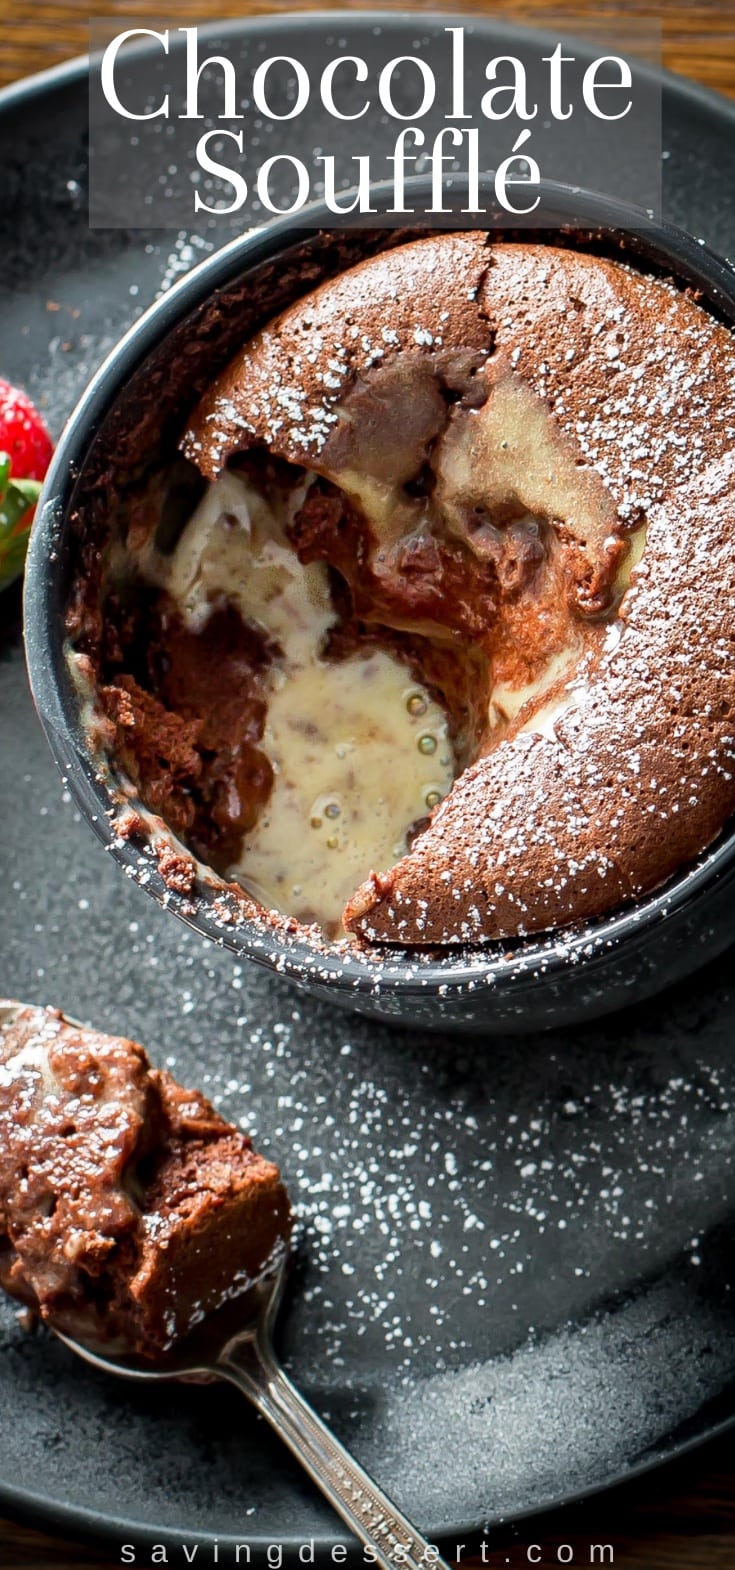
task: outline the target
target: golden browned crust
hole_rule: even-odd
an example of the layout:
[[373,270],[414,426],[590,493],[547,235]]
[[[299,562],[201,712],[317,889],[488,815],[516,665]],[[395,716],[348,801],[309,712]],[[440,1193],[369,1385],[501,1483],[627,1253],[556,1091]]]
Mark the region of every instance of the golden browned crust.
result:
[[478,295],[488,261],[482,237],[464,233],[404,246],[361,264],[297,302],[259,332],[206,393],[193,416],[182,444],[186,453],[208,478],[215,478],[231,454],[259,442],[290,462],[312,466],[334,437],[340,397],[352,380],[403,351],[430,351],[439,340],[442,347],[488,349],[491,337],[478,305]]
[[237,451],[261,443],[288,460],[329,474],[344,433],[339,419],[356,387],[400,357],[476,350],[475,368],[503,363],[547,408],[561,439],[602,482],[616,519],[593,564],[602,585],[627,530],[646,526],[646,549],[606,641],[592,642],[554,691],[560,706],[539,735],[512,724],[501,741],[462,774],[408,854],[391,870],[376,869],[347,907],[347,926],[367,941],[416,945],[480,941],[542,930],[599,914],[658,885],[715,839],[735,806],[732,613],[735,600],[735,467],[735,352],[731,333],[671,283],[594,255],[544,245],[488,243],[485,235],[465,234],[423,240],[368,261],[292,307],[253,340],[209,391],[191,422],[185,449],[210,477]]

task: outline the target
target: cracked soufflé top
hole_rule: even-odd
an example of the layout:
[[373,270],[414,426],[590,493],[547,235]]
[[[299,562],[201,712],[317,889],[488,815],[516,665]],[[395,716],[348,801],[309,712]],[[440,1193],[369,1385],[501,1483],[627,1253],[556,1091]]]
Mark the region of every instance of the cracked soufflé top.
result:
[[[162,542],[160,506],[149,496],[108,585],[107,636],[92,653],[111,747],[150,804],[205,861],[241,885],[247,898],[307,920],[321,920],[317,891],[327,882],[342,925],[359,943],[434,946],[516,937],[603,914],[663,883],[715,839],[735,806],[733,707],[735,349],[730,331],[673,282],[587,250],[463,233],[424,238],[371,257],[297,301],[250,340],[212,384],[188,422],[181,447],[200,479],[189,531]],[[360,738],[353,772],[325,785],[322,766],[349,724]],[[294,652],[293,631],[309,602],[309,636]],[[419,724],[376,722],[402,705]],[[290,584],[256,575],[278,559]],[[382,814],[386,832],[372,840],[364,825]],[[376,784],[366,766],[371,749],[378,762]],[[410,780],[400,799],[390,780]]]

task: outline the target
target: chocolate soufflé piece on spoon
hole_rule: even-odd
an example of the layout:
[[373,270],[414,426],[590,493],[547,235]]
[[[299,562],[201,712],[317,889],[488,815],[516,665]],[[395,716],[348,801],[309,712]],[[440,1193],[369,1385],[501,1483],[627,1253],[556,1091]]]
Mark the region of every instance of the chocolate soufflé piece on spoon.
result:
[[56,1010],[0,1003],[0,1285],[57,1330],[82,1341],[158,1358],[213,1310],[243,1292],[267,1270],[288,1243],[291,1222],[289,1202],[277,1168],[255,1152],[249,1138],[225,1121],[199,1092],[182,1088],[168,1073],[152,1067],[142,1046],[73,1024]]

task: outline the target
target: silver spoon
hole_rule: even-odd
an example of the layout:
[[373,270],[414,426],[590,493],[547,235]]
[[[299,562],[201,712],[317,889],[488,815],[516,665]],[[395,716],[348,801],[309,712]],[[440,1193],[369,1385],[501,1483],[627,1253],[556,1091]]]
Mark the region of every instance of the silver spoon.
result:
[[[283,1292],[289,1255],[285,1247],[276,1266],[255,1285],[209,1316],[174,1348],[153,1362],[127,1353],[113,1355],[56,1330],[56,1335],[70,1349],[98,1370],[143,1383],[163,1381],[207,1382],[221,1378],[242,1391],[283,1440],[350,1529],[371,1552],[380,1570],[425,1570],[450,1568],[341,1444],[292,1383],[279,1364],[273,1346],[273,1331]],[[0,1000],[0,1032],[24,1005],[12,1000]]]

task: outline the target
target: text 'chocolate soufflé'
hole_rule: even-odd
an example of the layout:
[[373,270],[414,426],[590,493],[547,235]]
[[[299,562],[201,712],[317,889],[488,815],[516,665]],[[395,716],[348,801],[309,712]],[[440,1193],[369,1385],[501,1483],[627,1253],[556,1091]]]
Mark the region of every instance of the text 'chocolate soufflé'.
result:
[[[731,333],[675,282],[584,249],[449,233],[385,249],[306,295],[255,335],[213,382],[182,431],[180,465],[151,483],[107,552],[96,636],[73,599],[68,629],[80,674],[94,686],[97,738],[144,803],[204,865],[243,891],[244,909],[272,910],[363,945],[439,946],[515,938],[602,915],[658,886],[715,840],[735,807],[733,608],[735,597],[735,348]],[[190,501],[172,528],[171,489],[183,487]]]

